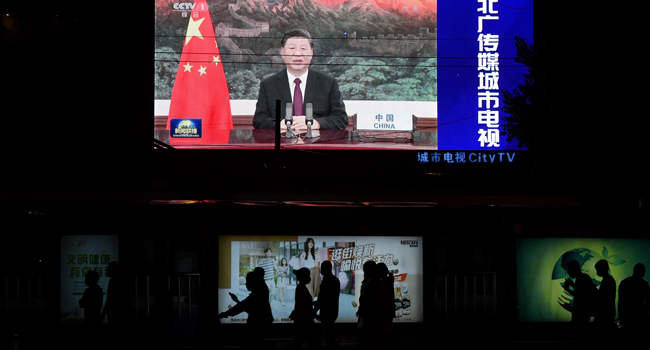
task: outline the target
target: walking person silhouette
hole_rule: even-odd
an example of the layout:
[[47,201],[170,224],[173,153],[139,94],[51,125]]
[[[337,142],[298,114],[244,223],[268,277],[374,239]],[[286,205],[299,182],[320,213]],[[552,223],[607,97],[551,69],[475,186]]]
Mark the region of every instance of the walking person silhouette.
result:
[[616,283],[614,278],[609,273],[609,264],[605,259],[599,261],[594,265],[598,276],[602,277],[602,281],[597,295],[597,299],[595,304],[594,317],[594,322],[598,338],[602,341],[609,342],[615,330],[615,323],[614,323],[616,315],[615,303],[616,295]]
[[247,298],[240,302],[234,294],[231,294],[231,298],[237,303],[233,308],[218,315],[219,319],[234,316],[243,312],[248,313],[247,325],[248,329],[247,336],[244,340],[243,349],[259,350],[264,348],[264,337],[274,319],[272,313],[269,301],[269,291],[264,279],[264,272],[253,271],[248,273],[246,277],[246,287],[251,293]]
[[626,278],[620,282],[619,289],[619,300],[618,304],[619,320],[622,324],[626,339],[631,344],[637,344],[643,337],[645,332],[650,324],[650,285],[644,278],[646,271],[644,264],[638,263],[634,267],[632,276]]
[[322,334],[325,340],[326,345],[328,349],[333,349],[338,348],[338,344],[334,336],[335,330],[335,322],[338,317],[339,311],[340,281],[332,272],[332,263],[326,260],[321,263],[321,271],[323,278],[317,300],[314,303],[314,314],[320,310],[320,314],[316,317],[320,319],[322,326]]
[[359,305],[357,313],[358,321],[357,330],[359,347],[362,349],[371,349],[371,333],[375,325],[376,318],[375,313],[375,307],[377,291],[379,284],[376,275],[376,263],[372,260],[364,262],[363,267],[364,277],[361,286],[359,301]]
[[571,321],[573,327],[571,331],[576,341],[585,340],[588,324],[592,316],[592,307],[594,296],[596,289],[590,277],[586,274],[582,272],[580,265],[577,261],[573,260],[567,263],[567,268],[569,277],[577,279],[574,283],[570,278],[566,278],[563,286],[566,291],[573,296],[574,304]]
[[109,338],[109,343],[112,343],[111,347],[124,346],[130,339],[130,335],[132,318],[131,297],[130,287],[124,275],[122,266],[117,261],[111,261],[107,267],[107,274],[110,278],[106,295],[106,300],[102,314],[102,320],[105,316],[108,322]]
[[294,272],[297,278],[298,284],[295,293],[295,304],[294,309],[289,317],[294,321],[295,327],[295,334],[293,339],[288,346],[291,349],[300,349],[305,341],[311,350],[319,348],[317,335],[315,331],[314,322],[315,314],[312,303],[312,297],[307,286],[311,281],[310,272],[309,268],[301,268]]
[[87,271],[85,278],[85,283],[88,287],[84,292],[83,296],[79,301],[79,306],[84,309],[84,323],[86,343],[89,348],[93,348],[99,337],[99,331],[104,318],[102,316],[103,292],[102,288],[98,285],[99,275],[96,271]]
[[394,277],[389,271],[387,266],[383,263],[378,263],[376,266],[378,285],[374,311],[375,317],[375,324],[371,334],[371,341],[374,349],[393,349],[394,342],[397,337],[397,332],[393,324],[393,319],[395,316],[395,304]]

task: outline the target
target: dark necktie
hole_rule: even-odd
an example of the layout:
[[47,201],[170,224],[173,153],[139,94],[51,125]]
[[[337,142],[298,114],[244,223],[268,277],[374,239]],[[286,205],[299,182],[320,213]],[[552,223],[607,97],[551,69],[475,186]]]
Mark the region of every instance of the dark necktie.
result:
[[297,77],[294,81],[296,85],[294,92],[293,105],[293,115],[296,116],[301,116],[302,114],[303,106],[302,93],[300,87],[301,80]]

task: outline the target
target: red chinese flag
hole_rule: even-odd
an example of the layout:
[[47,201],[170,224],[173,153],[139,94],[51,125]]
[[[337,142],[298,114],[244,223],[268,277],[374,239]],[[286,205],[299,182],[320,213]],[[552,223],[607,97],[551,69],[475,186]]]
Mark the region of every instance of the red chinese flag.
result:
[[173,88],[167,125],[169,131],[171,119],[202,119],[202,138],[178,138],[170,137],[170,145],[192,145],[227,144],[229,140],[229,134],[233,126],[229,92],[209,11],[206,0],[196,0],[189,21],[178,71]]

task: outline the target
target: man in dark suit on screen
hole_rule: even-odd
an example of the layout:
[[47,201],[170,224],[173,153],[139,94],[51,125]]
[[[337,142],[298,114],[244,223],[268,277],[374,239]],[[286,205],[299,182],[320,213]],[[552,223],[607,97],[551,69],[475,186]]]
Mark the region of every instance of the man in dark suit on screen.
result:
[[275,128],[276,112],[276,100],[281,100],[281,125],[282,131],[286,131],[285,114],[285,107],[287,103],[293,103],[293,122],[291,129],[295,132],[307,132],[307,127],[305,119],[307,103],[312,103],[314,121],[312,129],[344,130],[348,124],[348,117],[342,100],[337,82],[333,78],[309,68],[313,55],[313,41],[309,32],[301,29],[294,29],[284,34],[281,43],[281,53],[287,68],[261,82],[259,95],[253,120],[253,126],[257,129],[270,129]]

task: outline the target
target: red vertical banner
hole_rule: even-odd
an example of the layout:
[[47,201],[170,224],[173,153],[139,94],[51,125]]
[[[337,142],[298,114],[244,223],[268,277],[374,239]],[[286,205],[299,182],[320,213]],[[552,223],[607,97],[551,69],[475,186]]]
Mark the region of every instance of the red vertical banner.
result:
[[[172,93],[167,128],[170,132],[170,145],[194,145],[227,144],[229,140],[229,134],[233,126],[229,92],[214,31],[211,18],[206,0],[196,0],[190,16],[182,53]],[[196,120],[200,120],[199,134],[192,137],[175,136],[174,125],[186,125],[191,122],[194,127]]]

